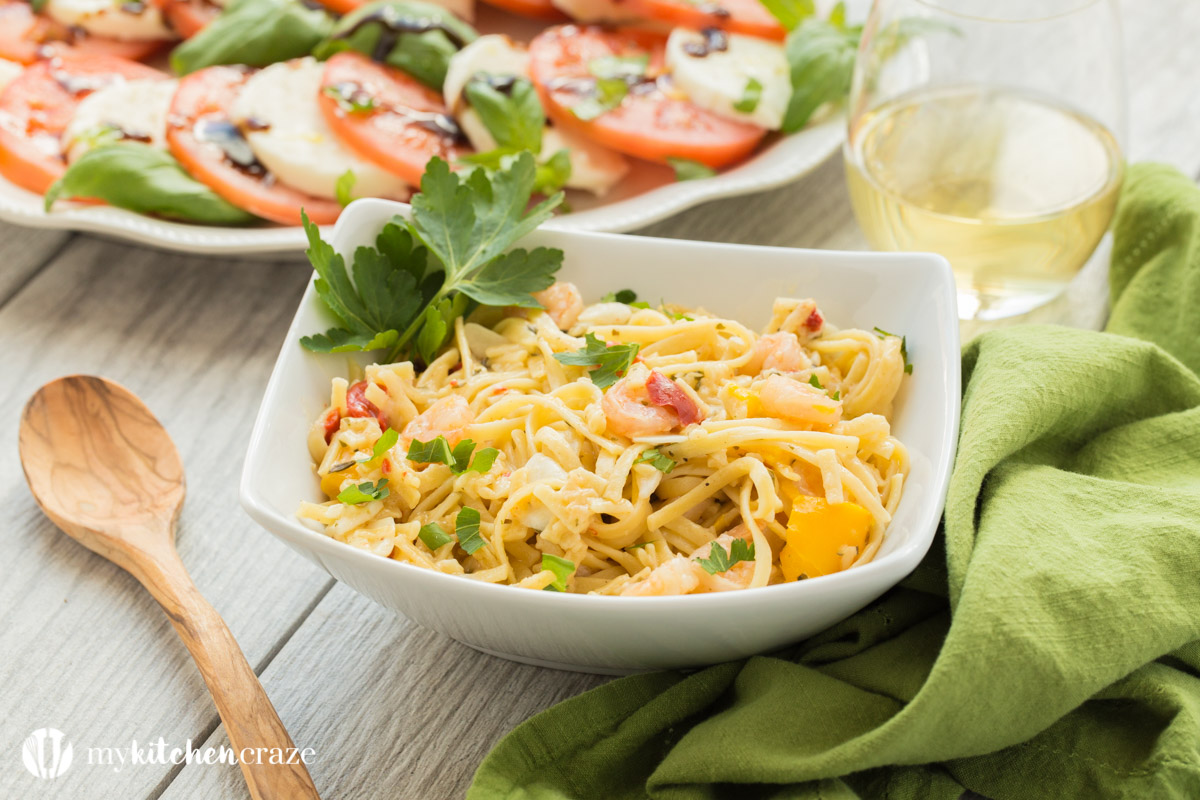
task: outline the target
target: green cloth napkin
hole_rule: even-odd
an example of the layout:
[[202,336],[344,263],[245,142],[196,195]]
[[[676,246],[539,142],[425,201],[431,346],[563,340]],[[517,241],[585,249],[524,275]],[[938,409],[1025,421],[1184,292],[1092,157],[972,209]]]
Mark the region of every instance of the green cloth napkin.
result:
[[965,348],[962,430],[942,536],[914,574],[870,607],[779,657],[757,657],[692,673],[660,673],[621,678],[535,716],[506,736],[479,766],[468,799],[764,798],[957,800],[967,790],[998,800],[1080,798],[1200,798],[1200,189],[1169,167],[1141,164],[1129,172],[1115,223],[1111,321],[1105,334],[1048,326],[1017,327],[983,335]]

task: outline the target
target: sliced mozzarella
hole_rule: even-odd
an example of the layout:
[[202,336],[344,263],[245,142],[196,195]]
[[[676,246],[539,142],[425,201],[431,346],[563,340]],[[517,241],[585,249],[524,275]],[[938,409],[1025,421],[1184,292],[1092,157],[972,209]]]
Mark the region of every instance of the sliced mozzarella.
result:
[[348,171],[356,175],[352,194],[357,197],[386,197],[406,195],[406,184],[402,179],[355,155],[337,140],[317,105],[324,65],[309,56],[301,59],[273,64],[252,75],[245,83],[232,107],[231,119],[241,129],[257,158],[280,182],[317,197],[336,198],[337,181]]
[[[451,59],[444,87],[445,103],[457,116],[460,127],[474,148],[482,153],[496,148],[497,144],[477,113],[467,105],[462,93],[466,83],[476,74],[483,73],[495,76],[526,76],[528,72],[528,56],[526,51],[506,36],[493,34],[480,37],[457,54]],[[571,175],[567,182],[568,187],[603,194],[624,177],[630,167],[624,157],[585,138],[548,126],[543,132],[542,160],[547,159],[560,150],[567,149],[571,163]]]
[[49,17],[64,25],[80,29],[94,35],[123,40],[169,40],[178,38],[164,21],[157,5],[146,0],[48,0],[43,10]]
[[622,0],[551,0],[552,4],[576,21],[584,23],[618,23],[639,21],[642,17],[632,9]]
[[499,34],[482,35],[458,52],[450,59],[443,85],[443,92],[446,105],[452,114],[458,114],[465,101],[462,96],[466,83],[477,74],[482,73],[495,76],[524,76],[528,74],[528,53],[507,36]]
[[[772,130],[780,128],[791,94],[789,66],[782,46],[766,40],[738,34],[726,34],[722,37],[728,46],[721,50],[713,48],[703,33],[676,27],[669,36],[666,49],[666,64],[674,83],[696,105],[731,119],[753,123]],[[761,86],[761,93],[755,109],[749,112],[738,111],[734,106],[744,99],[750,80],[756,80]],[[694,56],[689,50],[707,54]]]
[[24,68],[22,64],[4,59],[0,59],[0,91],[20,75]]
[[[101,142],[123,139],[141,141],[161,149],[165,149],[166,120],[170,103],[177,85],[175,80],[120,80],[91,93],[80,102],[62,136],[63,148],[70,162],[74,162],[85,152]],[[105,130],[114,132],[106,135]]]

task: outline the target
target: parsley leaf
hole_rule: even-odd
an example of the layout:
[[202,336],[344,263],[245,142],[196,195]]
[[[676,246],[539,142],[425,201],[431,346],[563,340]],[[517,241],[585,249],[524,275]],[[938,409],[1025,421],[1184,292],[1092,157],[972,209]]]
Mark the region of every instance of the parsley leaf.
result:
[[572,174],[572,168],[569,151],[565,148],[557,151],[546,161],[538,164],[535,172],[534,191],[547,196],[559,191],[565,187]]
[[640,347],[637,343],[609,346],[590,332],[585,337],[585,347],[571,353],[556,353],[553,358],[566,365],[589,366],[598,367],[588,373],[594,384],[603,389],[610,386],[626,373],[632,364]]
[[831,397],[831,399],[836,400],[834,401],[840,400],[840,390],[835,390]]
[[779,22],[788,31],[794,30],[803,20],[815,15],[815,5],[813,0],[761,0],[763,5]]
[[469,554],[473,554],[484,546],[486,542],[480,534],[481,513],[477,510],[469,507],[464,507],[458,512],[455,528],[459,546]]
[[358,459],[356,463],[363,464],[370,464],[378,461],[397,443],[399,436],[399,432],[389,427],[380,437],[376,442],[373,448],[372,455],[364,459]]
[[440,435],[426,443],[415,438],[410,444],[407,453],[408,460],[417,463],[439,463],[450,465],[454,464],[454,457],[448,442],[444,436]]
[[610,292],[603,296],[600,302],[617,302],[627,304],[633,304],[637,299],[637,293],[630,289],[624,289],[614,292]]
[[337,497],[338,501],[344,504],[354,505],[377,500],[381,500],[389,496],[390,491],[387,487],[388,478],[381,478],[376,484],[369,481],[348,487],[340,492]]
[[635,464],[648,463],[665,474],[669,474],[676,466],[676,462],[670,457],[655,448],[645,450],[633,463]]
[[439,524],[432,522],[422,526],[418,534],[419,539],[432,551],[436,551],[439,548],[453,541],[453,540]]
[[742,98],[733,104],[733,108],[738,111],[744,113],[751,113],[756,110],[761,99],[763,89],[763,85],[756,78],[750,77],[744,88]]
[[348,170],[337,179],[335,186],[335,191],[337,202],[344,207],[350,204],[354,199],[352,192],[357,179],[355,174],[352,170]]
[[512,79],[511,85],[502,91],[490,82],[485,74],[474,75],[466,84],[463,91],[467,100],[496,142],[498,148],[513,152],[527,150],[536,155],[541,152],[543,131],[546,124],[545,114],[537,93],[530,81],[519,77]]
[[496,448],[483,448],[473,455],[476,445],[471,439],[465,439],[452,449],[444,436],[440,435],[427,443],[414,439],[409,446],[407,458],[416,463],[441,463],[449,466],[454,474],[461,475],[468,471],[484,473],[490,470],[499,452]]
[[810,385],[818,389],[824,389],[824,388],[817,376],[815,374],[811,374],[809,381]]
[[666,162],[675,170],[676,181],[683,181],[700,179],[712,177],[716,174],[715,170],[699,162],[687,159],[667,157]]
[[908,357],[907,345],[906,340],[906,336],[901,336],[884,330],[876,326],[873,329],[880,338],[892,337],[901,339],[901,345],[900,352],[904,361],[904,372],[907,374],[912,374],[913,366]]
[[545,590],[563,592],[567,592],[567,580],[574,574],[576,567],[575,562],[550,554],[544,553],[542,557],[542,569],[555,573],[555,580],[543,589]]
[[754,544],[743,539],[735,539],[727,552],[717,541],[712,543],[709,557],[697,560],[700,566],[710,574],[725,572],[737,563],[754,560],[755,556]]

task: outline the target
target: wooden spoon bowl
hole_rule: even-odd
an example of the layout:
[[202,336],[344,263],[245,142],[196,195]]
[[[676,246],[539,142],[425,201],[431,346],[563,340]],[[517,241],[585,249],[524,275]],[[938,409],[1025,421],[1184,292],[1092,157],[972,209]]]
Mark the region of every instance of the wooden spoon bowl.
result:
[[[192,655],[214,699],[253,798],[318,798],[315,786],[273,706],[223,620],[194,586],[174,547],[174,529],[185,495],[185,478],[179,454],[165,429],[138,397],[117,384],[95,376],[68,376],[44,385],[28,402],[22,414],[19,441],[21,463],[34,497],[47,516],[72,538],[133,574],[159,602]],[[269,765],[262,748],[295,762]],[[240,755],[248,749],[259,751],[245,758]]]

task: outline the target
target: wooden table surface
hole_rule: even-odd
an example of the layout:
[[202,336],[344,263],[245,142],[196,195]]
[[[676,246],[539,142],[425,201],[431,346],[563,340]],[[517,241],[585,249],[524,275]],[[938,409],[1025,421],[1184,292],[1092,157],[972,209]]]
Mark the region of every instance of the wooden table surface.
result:
[[[334,581],[249,520],[237,503],[237,485],[247,439],[268,375],[310,272],[304,261],[240,262],[163,253],[86,236],[0,226],[0,491],[11,516],[0,539],[0,772],[0,797],[224,800],[248,796],[237,768],[226,765],[87,765],[87,749],[166,741],[169,747],[226,742],[205,687],[162,612],[132,578],[62,535],[43,517],[28,493],[16,454],[20,408],[41,383],[61,375],[83,371],[116,379],[141,396],[165,424],[179,447],[188,475],[188,497],[178,529],[179,550],[200,588],[229,623],[299,746],[317,751],[311,773],[325,798],[460,798],[482,756],[508,730],[537,711],[604,682],[604,678],[518,665],[474,651],[397,616]],[[1130,159],[1164,161],[1200,178],[1200,11],[1193,0],[1124,0],[1124,19],[1130,95]],[[848,202],[840,159],[835,157],[800,182],[767,194],[711,203],[641,231],[648,235],[815,248],[864,249]],[[20,767],[19,748],[32,730],[59,728],[74,747],[75,766],[56,780],[37,779]],[[1096,327],[1104,318],[1104,259],[1097,258],[1065,299],[1043,315]]]

